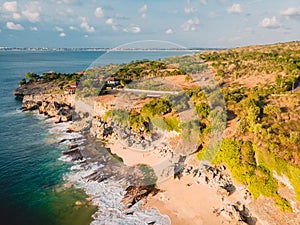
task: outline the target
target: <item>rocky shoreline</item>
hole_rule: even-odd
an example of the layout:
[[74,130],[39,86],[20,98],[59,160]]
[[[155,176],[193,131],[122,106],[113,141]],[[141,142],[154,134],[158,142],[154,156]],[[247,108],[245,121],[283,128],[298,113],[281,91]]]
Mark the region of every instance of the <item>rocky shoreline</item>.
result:
[[[100,147],[96,140],[85,131],[89,130],[92,123],[86,114],[77,114],[73,112],[74,103],[75,99],[75,95],[56,94],[44,94],[24,93],[19,88],[15,93],[16,97],[22,100],[21,111],[35,111],[48,117],[53,118],[55,123],[59,123],[71,121],[75,115],[76,119],[68,128],[68,132],[78,132],[84,134],[84,139],[89,139],[84,144],[80,146],[76,144],[77,138],[65,139],[60,140],[58,144],[64,144],[69,146],[68,150],[62,151],[62,161],[71,161],[75,164],[71,169],[76,172],[73,178],[66,178],[78,187],[85,189],[88,195],[92,197],[92,202],[99,207],[99,211],[93,215],[94,220],[91,224],[102,224],[104,213],[101,205],[97,199],[97,188],[88,189],[93,185],[97,186],[109,182],[110,184],[114,182],[120,185],[122,190],[122,194],[119,202],[120,206],[119,211],[124,217],[125,223],[121,222],[117,224],[127,224],[126,220],[136,214],[138,214],[135,219],[136,223],[148,217],[148,224],[170,224],[168,217],[159,214],[159,212],[154,210],[152,214],[144,210],[142,206],[147,197],[155,194],[160,191],[155,188],[155,184],[147,184],[143,183],[144,176],[141,172],[139,168],[126,166],[105,151],[105,155],[103,152],[104,146]],[[108,138],[107,129],[103,129],[104,133],[96,133]],[[79,179],[75,178],[81,173],[85,174],[80,176],[82,180],[78,182]],[[111,217],[114,216],[114,212],[111,212]],[[110,138],[112,133],[109,132]]]
[[[131,216],[137,212],[141,213],[141,203],[146,202],[148,198],[160,192],[157,188],[155,184],[147,184],[143,183],[144,175],[137,167],[130,167],[123,165],[110,155],[100,157],[95,157],[95,152],[87,150],[95,147],[93,141],[89,141],[90,143],[81,150],[77,144],[71,144],[68,151],[62,151],[62,155],[67,157],[77,165],[75,171],[85,173],[82,179],[81,187],[89,183],[96,183],[100,184],[110,181],[118,182],[122,180],[121,185],[123,191],[123,195],[119,202],[123,216]],[[55,118],[55,123],[71,121],[73,116],[75,115],[77,119],[69,128],[69,132],[83,132],[90,129],[91,139],[96,138],[108,141],[117,141],[119,137],[130,146],[145,149],[149,147],[151,142],[155,142],[160,136],[157,134],[153,136],[145,137],[132,132],[128,127],[123,127],[119,124],[115,124],[111,121],[107,122],[98,117],[94,117],[91,121],[88,115],[81,114],[73,114],[73,108],[75,99],[75,95],[53,94],[24,94],[22,102],[22,111],[36,110],[41,114]],[[253,220],[244,204],[240,202],[232,203],[223,200],[236,190],[230,177],[223,174],[222,169],[207,164],[200,167],[195,167],[191,164],[178,162],[174,168],[174,179],[179,179],[183,176],[190,176],[195,179],[195,183],[207,185],[216,189],[221,198],[224,202],[224,207],[214,209],[213,212],[216,216],[222,215],[226,220],[239,224],[254,224]],[[172,154],[172,149],[167,145],[158,147],[159,151],[155,154],[161,154],[162,157]],[[93,196],[94,204],[98,205],[100,210],[99,202],[96,201],[95,190],[89,195]],[[153,218],[146,224],[161,224],[157,219]],[[93,216],[96,221],[100,219],[103,212],[98,212]],[[98,165],[91,171],[90,169],[91,165]],[[72,142],[72,140],[61,140],[60,143],[67,141]],[[19,89],[19,94],[16,94],[17,98],[21,96]],[[155,213],[156,217],[160,217],[159,213]],[[161,217],[163,222],[167,217]]]

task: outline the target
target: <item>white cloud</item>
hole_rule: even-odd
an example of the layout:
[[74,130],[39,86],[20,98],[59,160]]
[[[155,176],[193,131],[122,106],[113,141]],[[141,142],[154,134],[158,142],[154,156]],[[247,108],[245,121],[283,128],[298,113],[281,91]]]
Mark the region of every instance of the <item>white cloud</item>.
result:
[[232,6],[227,9],[227,12],[230,14],[238,14],[242,12],[241,5],[239,4],[233,4]]
[[14,12],[12,13],[17,12],[17,3],[16,1],[12,1],[10,2],[4,2],[2,6],[2,9],[5,11],[12,12]]
[[59,34],[59,37],[65,37],[67,35],[63,32]]
[[21,15],[19,13],[15,12],[14,14],[13,12],[13,19],[17,20],[21,19]]
[[186,8],[185,7],[184,12],[188,14],[195,13],[197,12],[197,9],[192,7],[188,8]]
[[148,8],[147,4],[145,4],[140,8],[139,7],[138,12],[142,14],[146,13]]
[[25,10],[22,11],[22,15],[24,15],[29,21],[33,23],[38,22],[40,21],[40,17],[41,7],[39,2],[30,2],[25,6]]
[[24,30],[24,27],[20,24],[16,24],[13,22],[7,22],[6,25],[7,28],[13,30]]
[[165,33],[166,34],[173,34],[174,32],[172,28],[170,28],[166,30]]
[[114,20],[112,18],[108,18],[106,21],[106,25],[107,24],[111,25],[114,24]]
[[111,25],[112,30],[116,31],[117,29],[118,31],[118,23],[117,25],[113,18],[108,18],[105,23],[109,25]]
[[38,28],[36,27],[30,27],[30,30],[33,31],[38,31]]
[[89,25],[87,21],[86,17],[82,17],[80,18],[82,21],[80,25],[80,27],[86,31],[87,32],[95,32],[95,28],[94,27]]
[[182,27],[184,31],[195,31],[197,26],[201,23],[200,22],[198,18],[193,18],[195,19],[191,19],[187,20],[184,24],[183,23],[181,27]]
[[69,26],[69,29],[72,30],[78,30],[78,28],[74,26]]
[[300,7],[298,8],[289,8],[280,12],[281,15],[289,19],[291,18],[292,19],[300,19]]
[[274,16],[270,18],[267,18],[267,17],[262,20],[260,24],[262,27],[267,28],[275,29],[280,27],[280,25],[275,16]]
[[207,0],[199,0],[200,4],[205,5],[207,4]]
[[127,29],[128,28],[124,28],[123,31],[125,32],[136,33],[140,33],[141,32],[141,28],[137,26],[131,26],[131,27]]
[[141,28],[137,26],[132,26],[134,27],[131,27],[130,31],[133,33],[140,33],[141,32]]
[[63,0],[63,2],[67,4],[71,4],[77,1],[75,0]]
[[104,10],[100,7],[99,7],[95,9],[94,15],[98,18],[100,18],[104,16]]
[[62,32],[64,31],[64,29],[58,26],[55,26],[54,29],[55,31]]
[[146,11],[147,13],[148,8],[147,4],[145,4],[140,8],[139,7],[138,11],[141,15],[141,16],[144,20],[147,16]]

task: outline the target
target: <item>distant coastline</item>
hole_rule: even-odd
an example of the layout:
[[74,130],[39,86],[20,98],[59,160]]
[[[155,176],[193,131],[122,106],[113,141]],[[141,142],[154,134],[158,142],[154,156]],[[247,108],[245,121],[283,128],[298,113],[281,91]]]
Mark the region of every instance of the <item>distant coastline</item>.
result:
[[218,50],[227,49],[225,48],[175,48],[58,48],[38,47],[0,47],[0,51],[168,51],[191,52],[195,52],[207,50]]

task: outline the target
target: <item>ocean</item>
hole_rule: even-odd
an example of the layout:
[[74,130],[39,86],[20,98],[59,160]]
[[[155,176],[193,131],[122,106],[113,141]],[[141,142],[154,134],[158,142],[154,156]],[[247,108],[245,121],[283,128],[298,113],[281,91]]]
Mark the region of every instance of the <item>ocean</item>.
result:
[[1,224],[18,225],[49,225],[81,225],[90,224],[92,220],[91,215],[96,212],[96,207],[85,205],[76,205],[75,201],[82,201],[89,196],[81,189],[65,188],[66,182],[64,178],[70,171],[72,164],[59,160],[64,146],[58,144],[65,132],[67,124],[55,125],[52,120],[32,112],[20,112],[21,101],[14,98],[13,90],[18,87],[19,82],[27,72],[41,73],[51,71],[70,73],[82,71],[93,65],[103,65],[111,63],[125,63],[139,59],[157,59],[180,54],[186,54],[182,52],[167,52],[163,51],[149,52],[134,52],[126,51],[106,53],[102,51],[0,51],[0,212]]

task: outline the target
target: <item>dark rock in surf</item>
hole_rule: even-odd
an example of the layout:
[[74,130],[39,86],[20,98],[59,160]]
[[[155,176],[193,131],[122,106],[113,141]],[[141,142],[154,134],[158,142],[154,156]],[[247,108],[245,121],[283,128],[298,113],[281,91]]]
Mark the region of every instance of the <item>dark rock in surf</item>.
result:
[[150,194],[154,195],[158,193],[160,191],[154,186],[156,185],[147,185],[145,186],[130,186],[126,188],[126,193],[124,197],[121,202],[125,205],[126,209],[130,208],[131,207],[138,202],[143,199],[147,198]]

